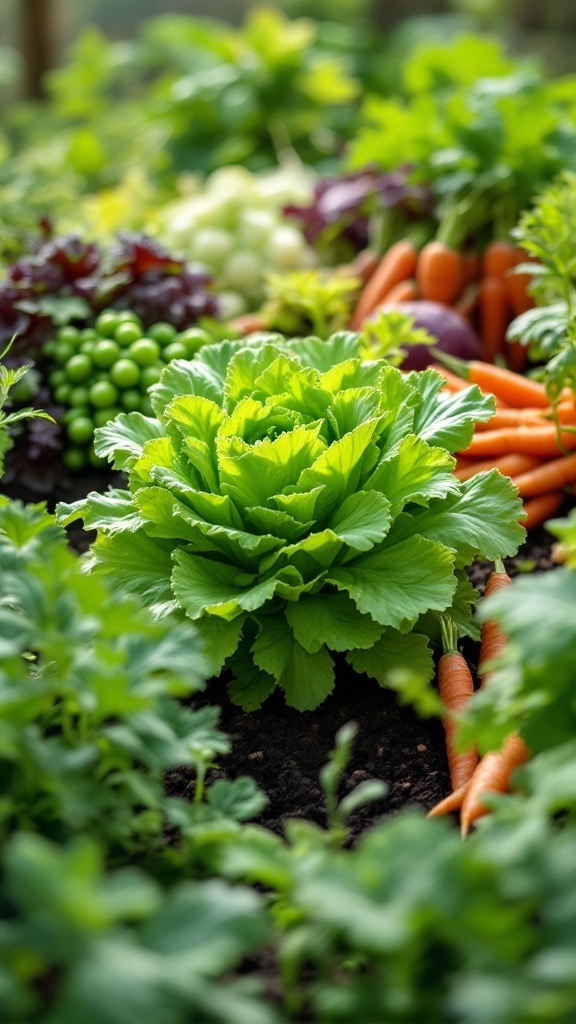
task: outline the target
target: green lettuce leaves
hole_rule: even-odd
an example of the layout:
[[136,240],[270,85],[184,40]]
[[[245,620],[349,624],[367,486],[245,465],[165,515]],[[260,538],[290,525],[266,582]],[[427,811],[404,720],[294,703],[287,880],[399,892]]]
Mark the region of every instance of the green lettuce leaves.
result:
[[491,417],[494,402],[471,387],[449,405],[436,372],[408,375],[380,360],[362,360],[356,335],[342,331],[325,342],[266,334],[208,347],[192,361],[171,363],[151,393],[156,419],[135,413],[121,415],[96,432],[96,451],[128,474],[128,487],[58,508],[61,523],[80,518],[99,534],[90,552],[89,567],[106,574],[113,586],[138,592],[160,615],[187,616],[196,623],[213,673],[231,670],[230,696],[245,708],[256,708],[279,685],[289,705],[303,710],[317,707],[334,688],[335,655],[385,684],[388,671],[402,669],[432,677],[433,614],[453,609],[460,633],[474,633],[471,601],[462,602],[461,569],[477,555],[489,558],[514,554],[523,537],[520,502],[509,480],[494,471],[463,485],[454,478],[452,452],[468,445],[475,421]]

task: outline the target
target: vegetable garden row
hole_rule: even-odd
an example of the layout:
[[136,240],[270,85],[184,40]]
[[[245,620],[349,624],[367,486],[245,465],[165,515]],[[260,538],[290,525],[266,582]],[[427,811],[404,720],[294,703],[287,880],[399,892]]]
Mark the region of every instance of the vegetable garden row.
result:
[[0,1020],[16,1024],[188,1024],[282,1024],[290,1021],[491,1024],[570,1022],[576,1013],[575,723],[576,483],[576,78],[548,78],[534,59],[511,58],[495,39],[468,34],[406,42],[263,9],[251,11],[240,30],[209,20],[167,17],[147,23],[136,42],[113,44],[89,30],[48,84],[49,102],[7,111],[0,185],[0,467],[5,497],[0,498]]

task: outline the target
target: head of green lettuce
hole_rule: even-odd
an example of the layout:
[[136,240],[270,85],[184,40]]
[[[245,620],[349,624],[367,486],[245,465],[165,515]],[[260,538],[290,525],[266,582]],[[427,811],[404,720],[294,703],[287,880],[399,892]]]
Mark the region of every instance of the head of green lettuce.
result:
[[88,560],[90,570],[105,573],[116,587],[139,593],[158,615],[189,616],[196,624],[213,674],[230,669],[230,697],[246,709],[256,708],[279,685],[288,704],[301,710],[318,707],[334,687],[334,653],[339,652],[355,670],[383,683],[399,668],[431,679],[438,612],[450,612],[460,634],[474,635],[473,609],[477,596],[464,571],[477,555],[489,560],[513,554],[522,540],[521,504],[511,482],[494,470],[461,484],[453,475],[453,452],[467,447],[476,421],[490,419],[495,404],[474,386],[453,396],[442,393],[443,380],[434,370],[406,374],[381,360],[362,360],[357,336],[343,331],[325,341],[264,335],[207,347],[193,360],[170,363],[151,393],[156,419],[136,413],[121,415],[96,432],[96,451],[128,475],[128,488],[96,493],[57,510],[62,523],[82,517],[86,528],[99,531]]

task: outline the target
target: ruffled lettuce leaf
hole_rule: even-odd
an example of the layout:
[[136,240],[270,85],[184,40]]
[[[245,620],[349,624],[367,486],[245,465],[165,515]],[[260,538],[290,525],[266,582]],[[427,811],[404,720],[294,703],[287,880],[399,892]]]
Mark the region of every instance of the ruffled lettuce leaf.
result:
[[258,706],[279,685],[291,706],[309,710],[325,699],[334,685],[333,654],[344,652],[353,668],[396,686],[402,670],[412,679],[429,677],[439,612],[451,613],[460,635],[473,634],[472,613],[477,595],[463,580],[462,568],[478,555],[491,559],[514,553],[525,534],[518,522],[522,506],[510,482],[494,471],[462,484],[454,478],[452,452],[466,446],[476,421],[489,419],[494,407],[474,386],[448,399],[440,393],[442,378],[433,371],[405,374],[382,360],[361,360],[356,335],[342,331],[329,339],[285,339],[271,333],[204,348],[193,360],[170,363],[152,393],[157,419],[135,413],[122,415],[97,432],[97,450],[128,474],[128,486],[58,509],[62,523],[83,517],[86,527],[99,530],[88,567],[108,575],[114,585],[141,594],[158,615],[185,615],[196,622],[211,672],[230,671],[230,697],[247,709]]

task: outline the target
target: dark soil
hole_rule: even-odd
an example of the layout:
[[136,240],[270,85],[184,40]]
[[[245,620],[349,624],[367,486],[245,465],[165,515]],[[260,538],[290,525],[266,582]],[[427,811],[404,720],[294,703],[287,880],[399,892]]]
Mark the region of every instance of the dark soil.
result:
[[[359,726],[353,754],[341,787],[341,796],[369,778],[383,779],[388,788],[386,797],[355,812],[350,820],[352,839],[384,815],[414,804],[426,810],[450,791],[442,724],[436,719],[420,719],[410,707],[400,705],[394,692],[383,689],[373,680],[355,675],[344,662],[337,667],[337,681],[333,694],[314,712],[299,712],[286,706],[280,693],[273,694],[259,711],[245,713],[230,703],[223,681],[210,681],[203,699],[222,708],[221,726],[230,736],[233,750],[213,772],[212,777],[251,775],[270,800],[257,822],[278,832],[287,818],[304,818],[325,826],[324,802],[318,775],[332,747],[337,730],[346,722],[353,721]],[[516,557],[505,560],[510,576],[529,571],[549,571],[555,567],[550,554],[554,538],[543,528],[532,532]],[[95,472],[90,476],[62,475],[57,494],[47,501],[50,510],[58,499],[70,503],[94,489],[103,490],[110,484],[122,486],[122,474]],[[191,769],[172,772],[166,782],[171,795],[185,796],[191,792],[195,781]],[[493,564],[477,562],[470,569],[471,582],[482,591]],[[71,544],[78,550],[85,550],[94,536],[75,524],[69,529]],[[11,486],[5,492],[26,501],[39,499]],[[474,669],[477,652],[475,643],[465,651]]]

